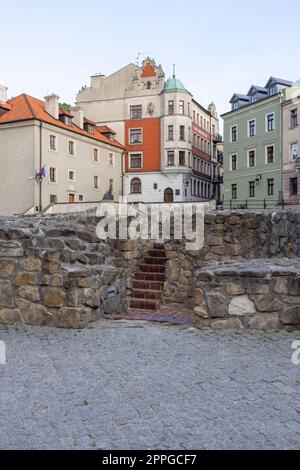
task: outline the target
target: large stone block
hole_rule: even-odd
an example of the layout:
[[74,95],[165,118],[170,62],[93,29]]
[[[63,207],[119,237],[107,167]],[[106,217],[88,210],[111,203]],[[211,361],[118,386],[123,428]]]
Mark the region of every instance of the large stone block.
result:
[[228,295],[233,296],[242,295],[246,293],[246,289],[244,287],[237,283],[226,284],[226,290]]
[[243,295],[245,296],[239,296],[232,299],[229,306],[229,315],[234,316],[240,317],[250,315],[252,315],[256,313],[255,307],[253,301],[251,301],[247,295]]
[[17,287],[25,285],[33,285],[37,284],[38,280],[37,279],[37,274],[34,272],[18,272],[16,276],[15,283],[15,284]]
[[58,328],[63,328],[82,329],[89,325],[94,319],[92,312],[93,311],[89,308],[62,307],[58,312],[54,314],[52,322],[53,326],[60,327]]
[[15,271],[16,267],[16,260],[12,259],[10,259],[0,258],[0,277],[4,278],[8,278],[12,276]]
[[40,296],[38,287],[30,286],[23,286],[18,289],[18,295],[22,298],[26,299],[33,302],[36,302],[40,300]]
[[280,320],[283,324],[288,325],[300,325],[300,305],[294,305],[296,306],[289,307],[283,311],[279,313]]
[[50,324],[52,318],[52,314],[49,312],[47,310],[43,305],[31,303],[32,304],[26,305],[26,310],[21,310],[21,315],[25,323],[28,324],[38,326],[45,326]]
[[13,292],[12,286],[10,281],[6,281],[0,280],[0,307],[14,307]]
[[194,308],[194,312],[196,316],[197,317],[205,319],[208,319],[209,317],[209,315],[206,309],[202,307],[198,306]]
[[204,300],[204,294],[202,290],[200,289],[195,289],[193,293],[193,296],[195,305],[202,305]]
[[0,309],[0,323],[9,324],[21,323],[22,321],[20,313],[20,311],[16,309]]
[[266,296],[261,296],[255,299],[255,304],[257,309],[261,312],[277,312],[281,310],[282,308],[282,303],[279,299],[272,295],[264,295]]
[[268,314],[260,314],[256,315],[250,319],[249,323],[249,327],[250,329],[261,330],[275,330],[280,329],[280,325],[279,318],[278,314],[270,314],[266,313]]
[[27,259],[22,260],[20,264],[21,269],[25,271],[37,271],[37,272],[41,271],[42,264],[40,259],[36,258],[25,258]]
[[206,298],[209,311],[211,317],[214,318],[223,318],[227,316],[228,314],[228,308],[225,296],[219,292],[217,292],[211,291],[206,294]]
[[66,293],[61,289],[55,288],[50,288],[52,287],[48,288],[43,288],[42,291],[42,299],[43,303],[46,307],[53,308],[59,308],[63,306],[65,302],[66,297]]
[[14,258],[21,257],[24,255],[24,251],[21,244],[19,242],[9,241],[0,240],[0,258]]
[[211,323],[211,328],[215,330],[239,330],[244,329],[244,327],[242,323],[239,319],[235,318],[236,319],[231,318],[231,319],[222,320],[218,320]]

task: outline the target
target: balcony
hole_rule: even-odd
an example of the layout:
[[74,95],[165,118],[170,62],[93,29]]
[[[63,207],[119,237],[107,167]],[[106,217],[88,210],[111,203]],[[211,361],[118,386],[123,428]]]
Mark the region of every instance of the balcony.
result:
[[217,175],[212,178],[213,183],[222,184],[224,183],[224,176]]
[[193,169],[193,174],[196,176],[200,177],[200,178],[205,180],[211,182],[211,176],[206,174]]
[[213,143],[218,144],[218,143],[222,143],[223,141],[223,137],[219,134],[215,134],[217,135],[212,136]]
[[194,146],[193,145],[192,150],[193,155],[201,158],[207,161],[210,161],[211,159],[211,155],[201,150]]

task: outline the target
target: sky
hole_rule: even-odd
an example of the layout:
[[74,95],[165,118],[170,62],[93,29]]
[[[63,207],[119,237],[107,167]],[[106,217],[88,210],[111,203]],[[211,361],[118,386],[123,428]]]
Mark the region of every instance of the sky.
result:
[[176,75],[203,106],[207,106],[211,101],[215,101],[219,114],[228,111],[230,99],[235,92],[247,93],[252,84],[264,86],[271,75],[293,81],[300,79],[300,30],[299,26],[300,0],[288,0],[284,2],[264,0],[216,0],[212,1],[192,0],[90,0],[86,1],[68,0],[40,0],[14,1],[0,0],[1,26],[0,69],[0,82],[8,87],[10,97],[24,92],[42,99],[46,94],[57,93],[63,102],[74,103],[76,94],[81,87],[90,83],[90,75],[101,73],[108,75],[136,60],[137,52],[145,52],[144,56],[150,56],[163,66],[167,78],[172,75],[172,66],[176,63]]

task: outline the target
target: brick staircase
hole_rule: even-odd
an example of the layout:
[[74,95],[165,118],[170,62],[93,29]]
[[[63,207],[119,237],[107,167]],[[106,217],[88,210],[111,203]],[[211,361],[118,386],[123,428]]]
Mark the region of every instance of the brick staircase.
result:
[[132,286],[133,290],[129,298],[129,309],[134,310],[157,311],[160,307],[161,299],[165,281],[165,267],[167,260],[164,244],[154,244],[153,248],[148,252],[143,262],[140,266],[139,271],[134,274],[132,281]]

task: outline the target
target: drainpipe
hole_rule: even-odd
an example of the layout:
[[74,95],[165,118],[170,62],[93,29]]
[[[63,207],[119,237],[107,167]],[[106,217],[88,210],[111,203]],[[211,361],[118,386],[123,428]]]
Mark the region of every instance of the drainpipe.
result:
[[[41,120],[40,123],[40,137],[39,141],[40,145],[39,156],[39,171],[41,171],[42,167],[42,126],[43,124]],[[42,177],[40,177],[39,184],[39,212],[41,215],[42,209]]]
[[123,198],[124,196],[124,188],[125,172],[125,153],[123,150],[122,155],[122,181],[121,194]]
[[279,126],[280,149],[280,180],[281,178],[280,186],[281,200],[279,201],[282,205],[284,199],[283,192],[283,116],[282,103],[283,93],[281,90],[280,95],[280,106],[279,117],[280,121]]

